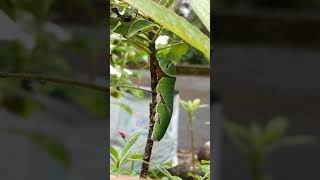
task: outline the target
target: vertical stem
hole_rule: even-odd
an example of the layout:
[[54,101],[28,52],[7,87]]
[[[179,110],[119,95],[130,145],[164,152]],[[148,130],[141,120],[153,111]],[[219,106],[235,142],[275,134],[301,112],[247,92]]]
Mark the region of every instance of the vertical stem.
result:
[[248,156],[250,157],[250,163],[252,174],[254,180],[262,180],[264,179],[263,166],[263,161],[264,161],[261,154],[257,151],[258,150],[254,151],[252,156]]
[[253,179],[256,180],[263,180],[263,173],[261,171],[260,167],[253,166],[251,167],[252,171]]
[[194,171],[195,169],[195,163],[196,165],[195,158],[195,143],[194,136],[193,121],[193,115],[191,111],[189,112],[188,113],[189,119],[189,123],[187,124],[189,124],[190,140],[191,144],[192,156],[192,167]]
[[149,164],[152,152],[153,144],[152,135],[154,127],[155,121],[156,108],[157,100],[157,96],[156,87],[158,83],[157,73],[156,68],[157,70],[158,61],[157,63],[155,44],[154,42],[153,42],[149,44],[150,56],[150,66],[151,82],[152,96],[152,100],[150,104],[150,111],[149,120],[150,118],[149,125],[149,130],[147,142],[145,148],[145,150],[142,167],[140,175],[140,178],[147,178],[148,171],[149,167]]

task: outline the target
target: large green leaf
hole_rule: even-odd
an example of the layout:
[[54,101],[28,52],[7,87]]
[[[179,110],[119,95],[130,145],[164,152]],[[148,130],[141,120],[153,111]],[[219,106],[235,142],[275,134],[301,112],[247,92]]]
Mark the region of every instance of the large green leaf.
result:
[[197,28],[190,23],[184,18],[179,16],[172,10],[159,5],[152,1],[140,0],[124,0],[128,3],[140,11],[146,16],[152,19],[157,23],[161,25],[166,29],[171,31],[177,35],[182,39],[196,48],[205,54],[208,59],[210,59],[210,39]]
[[193,10],[197,15],[201,21],[205,26],[210,33],[210,0],[190,0],[190,4]]
[[133,146],[136,142],[140,136],[142,132],[143,131],[138,131],[136,132],[126,140],[126,142],[119,156],[120,160],[119,164],[123,163],[122,162],[126,160],[129,155],[131,151],[130,151]]
[[132,36],[139,32],[140,31],[144,31],[150,29],[152,26],[153,28],[153,23],[149,21],[145,20],[137,20],[133,22],[130,27],[128,31],[128,35],[131,36]]

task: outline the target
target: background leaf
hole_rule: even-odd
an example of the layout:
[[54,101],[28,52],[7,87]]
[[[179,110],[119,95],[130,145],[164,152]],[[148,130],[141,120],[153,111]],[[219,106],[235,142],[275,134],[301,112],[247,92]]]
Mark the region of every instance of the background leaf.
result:
[[46,135],[46,134],[39,132],[28,131],[23,129],[13,129],[8,131],[10,132],[8,133],[12,133],[12,134],[21,136],[27,139],[38,146],[45,151],[54,159],[61,163],[65,168],[70,168],[71,164],[71,160],[70,155],[64,144],[58,139],[54,137]]
[[118,103],[114,102],[114,104],[118,105],[120,107],[124,110],[131,115],[133,114],[133,112],[131,108],[127,105],[123,103]]

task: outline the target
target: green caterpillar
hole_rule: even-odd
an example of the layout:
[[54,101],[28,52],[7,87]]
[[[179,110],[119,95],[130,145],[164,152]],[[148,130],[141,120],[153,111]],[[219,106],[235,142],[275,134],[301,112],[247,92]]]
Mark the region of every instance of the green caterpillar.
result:
[[160,97],[158,102],[156,106],[156,110],[157,120],[155,123],[152,138],[153,141],[160,141],[163,137],[170,123],[173,111],[174,93],[175,84],[176,78],[174,77],[176,74],[176,69],[174,65],[170,60],[165,57],[158,57],[157,55],[158,65],[157,75],[158,77],[158,84],[156,88],[157,92]]

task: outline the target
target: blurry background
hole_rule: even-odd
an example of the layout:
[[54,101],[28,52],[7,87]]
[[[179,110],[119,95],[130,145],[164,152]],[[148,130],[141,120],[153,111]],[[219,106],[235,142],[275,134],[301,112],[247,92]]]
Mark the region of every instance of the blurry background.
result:
[[[108,110],[106,92],[82,88],[72,85],[61,85],[36,81],[4,79],[0,77],[0,145],[1,149],[0,156],[0,179],[33,179],[70,180],[100,179],[106,175],[107,169],[105,156],[107,151],[107,121]],[[79,80],[86,83],[95,83],[103,87],[106,86],[106,74],[107,70],[106,53],[106,40],[105,11],[107,2],[103,1],[75,0],[68,1],[54,0],[5,0],[0,2],[0,72],[19,73],[30,73],[45,76],[52,76]]]
[[[319,153],[320,148],[319,141],[320,116],[319,112],[320,102],[319,86],[320,76],[320,53],[319,49],[320,41],[320,16],[319,12],[320,6],[319,1],[259,0],[248,0],[244,1],[232,0],[225,0],[216,2],[213,14],[215,34],[214,73],[215,86],[214,90],[220,94],[224,115],[224,122],[237,123],[232,125],[224,123],[226,128],[223,133],[218,179],[224,180],[243,179],[259,179],[253,175],[258,171],[251,165],[255,163],[257,168],[261,164],[266,165],[262,169],[263,173],[268,175],[269,179],[279,180],[284,179],[298,180],[303,179],[320,179],[319,163],[320,157]],[[289,136],[304,135],[312,135],[315,139],[295,139],[295,141],[287,141],[283,145],[294,144],[300,145],[282,147],[268,154],[265,162],[260,161],[267,148],[271,147],[274,143],[267,143],[267,140],[281,139],[282,133]],[[262,132],[263,130],[252,123],[264,125],[270,122],[270,120],[278,116],[287,117],[288,129],[285,133],[286,123],[281,120],[268,126],[272,139]],[[251,147],[251,152],[243,153],[245,148],[238,144],[239,139],[235,138],[234,134],[241,138],[247,148]],[[250,127],[249,130],[243,127]]]

